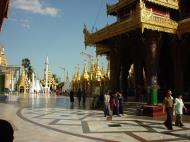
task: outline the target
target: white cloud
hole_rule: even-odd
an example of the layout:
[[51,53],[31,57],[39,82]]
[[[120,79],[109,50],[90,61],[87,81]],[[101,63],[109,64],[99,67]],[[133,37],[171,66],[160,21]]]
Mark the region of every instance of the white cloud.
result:
[[20,23],[23,28],[30,29],[31,25],[30,27],[30,21],[27,19],[22,19],[21,18]]
[[38,14],[44,15],[57,16],[59,12],[59,9],[52,7],[44,6],[40,0],[12,0],[11,2],[11,6],[17,9],[23,10]]
[[30,24],[25,23],[21,23],[21,25],[23,28],[30,29]]
[[9,17],[8,21],[9,20],[16,23],[22,27],[28,29],[30,29],[31,25],[30,21],[27,19],[21,19],[10,17]]

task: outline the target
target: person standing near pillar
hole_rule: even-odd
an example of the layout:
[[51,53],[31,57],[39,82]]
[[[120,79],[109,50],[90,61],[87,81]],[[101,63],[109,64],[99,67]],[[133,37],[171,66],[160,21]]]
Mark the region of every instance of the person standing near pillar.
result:
[[123,95],[119,92],[117,92],[119,104],[119,114],[122,114],[123,116]]
[[173,108],[174,104],[173,101],[173,97],[170,95],[172,95],[172,91],[170,90],[168,90],[165,99],[164,97],[163,106],[163,112],[165,112],[166,110],[167,115],[167,119],[166,120],[163,124],[170,130],[173,130],[172,124],[173,118]]
[[120,116],[119,109],[119,98],[118,93],[117,91],[114,95],[115,106],[113,110],[113,114],[118,115],[116,116]]
[[107,117],[105,116],[110,115],[110,98],[109,91],[107,91],[104,95],[104,116]]

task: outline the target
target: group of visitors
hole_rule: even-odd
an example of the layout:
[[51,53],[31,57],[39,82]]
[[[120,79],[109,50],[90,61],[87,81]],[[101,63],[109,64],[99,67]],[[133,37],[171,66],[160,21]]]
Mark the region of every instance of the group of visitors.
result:
[[[175,112],[175,125],[180,127],[184,126],[182,119],[183,112],[183,108],[186,112],[187,111],[186,107],[185,107],[182,99],[182,95],[178,95],[178,97],[174,99],[172,96],[172,91],[168,90],[164,99],[163,104],[163,112],[166,112],[167,116],[167,118],[164,124],[169,130],[171,130],[173,129],[172,125],[174,112]],[[110,93],[110,91],[106,91],[103,98],[104,102],[104,116],[110,116],[115,115],[119,116],[123,115],[123,98],[122,94],[118,91],[115,93]],[[85,90],[81,90],[80,87],[76,93],[76,96],[78,100],[78,104],[80,107],[81,99],[84,105],[86,101],[86,94]],[[70,94],[70,101],[73,106],[74,103],[74,93],[71,89]]]
[[108,91],[104,94],[104,116],[107,117],[105,116],[110,116],[114,115],[121,116],[121,113],[123,116],[123,97],[121,93],[119,92],[115,92],[117,93],[113,94]]
[[184,105],[182,97],[182,95],[178,95],[178,97],[174,99],[172,96],[172,92],[173,91],[169,90],[168,91],[165,98],[164,97],[163,106],[163,112],[167,111],[166,112],[167,114],[167,118],[165,122],[164,121],[164,125],[170,130],[173,130],[172,124],[173,120],[173,115],[175,114],[176,118],[175,116],[175,124],[176,126],[180,126],[180,127],[184,126],[182,119],[183,111],[184,108],[186,112],[187,110],[187,109]]
[[[76,96],[78,100],[78,105],[80,106],[81,102],[81,98],[84,106],[86,102],[86,91],[85,90],[81,90],[80,87],[76,93]],[[74,92],[72,89],[70,92],[70,100],[72,106],[74,103]]]

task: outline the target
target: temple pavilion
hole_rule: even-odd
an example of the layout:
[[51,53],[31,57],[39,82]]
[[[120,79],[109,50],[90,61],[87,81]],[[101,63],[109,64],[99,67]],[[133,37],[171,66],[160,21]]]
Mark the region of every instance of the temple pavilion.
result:
[[162,92],[170,88],[176,92],[183,92],[188,100],[190,96],[190,52],[189,44],[190,40],[190,0],[119,0],[116,3],[111,5],[107,4],[107,14],[117,18],[116,22],[92,33],[84,26],[84,41],[86,46],[95,46],[97,55],[105,55],[110,63],[110,87],[113,92],[120,91],[127,97],[131,95],[129,90],[131,89],[128,81],[131,64],[134,68],[134,77],[133,94],[136,100],[144,99],[148,99],[151,89],[155,84],[161,93]]
[[9,91],[15,91],[16,89],[16,84],[18,79],[20,68],[19,66],[15,65],[8,65],[7,60],[4,49],[2,45],[0,45],[0,93],[6,92]]

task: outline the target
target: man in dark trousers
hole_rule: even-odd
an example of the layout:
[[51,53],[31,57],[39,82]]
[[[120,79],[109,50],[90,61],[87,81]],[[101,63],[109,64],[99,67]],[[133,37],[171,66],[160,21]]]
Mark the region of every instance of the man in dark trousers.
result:
[[163,112],[167,111],[166,112],[167,114],[167,118],[165,122],[164,121],[164,125],[170,130],[173,130],[172,124],[173,118],[173,108],[174,104],[173,101],[173,97],[171,96],[172,94],[171,90],[168,90],[165,99],[164,97],[163,106]]
[[80,87],[77,92],[78,103],[79,105],[80,107],[80,105],[82,94]]
[[72,89],[70,92],[70,102],[72,106],[74,102],[74,93]]

